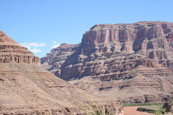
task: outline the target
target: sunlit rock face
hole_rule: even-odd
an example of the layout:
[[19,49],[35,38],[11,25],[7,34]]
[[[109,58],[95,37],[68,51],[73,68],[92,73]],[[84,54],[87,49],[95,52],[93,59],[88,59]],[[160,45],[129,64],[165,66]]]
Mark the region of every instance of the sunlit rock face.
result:
[[68,81],[82,89],[94,94],[102,97],[115,98],[121,98],[125,103],[142,102],[153,102],[162,101],[163,97],[172,95],[173,91],[173,33],[173,23],[163,22],[138,22],[140,23],[126,24],[99,24],[94,26],[88,31],[84,33],[81,43],[76,45],[63,44],[57,48],[53,49],[49,54],[41,59],[42,64],[45,68],[49,70],[61,78]]
[[28,49],[20,45],[5,34],[4,32],[0,31],[0,63],[8,63],[13,62],[18,63],[33,64],[40,64],[40,59],[38,57],[34,56],[32,52],[28,51]]
[[20,45],[16,42],[7,36],[4,32],[0,31],[0,115],[36,115],[41,114],[48,115],[46,114],[57,115],[74,115],[81,114],[85,113],[84,108],[90,104],[96,101],[100,105],[104,106],[108,106],[112,109],[115,109],[118,113],[118,111],[122,112],[121,106],[117,105],[118,103],[116,100],[110,103],[105,100],[104,101],[81,90],[76,88],[70,84],[63,80],[55,76],[49,72],[40,65],[40,59],[31,52],[26,48]]

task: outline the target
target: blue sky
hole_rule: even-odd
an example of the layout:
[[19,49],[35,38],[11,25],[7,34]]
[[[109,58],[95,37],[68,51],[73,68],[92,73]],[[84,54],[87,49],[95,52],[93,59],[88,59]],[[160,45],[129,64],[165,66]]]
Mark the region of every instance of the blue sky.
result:
[[173,22],[173,0],[0,0],[0,29],[6,33],[12,38],[21,44],[28,47],[32,51],[38,56],[41,57],[45,56],[50,51],[52,47],[57,46],[62,43],[75,44],[80,42],[82,38],[83,33],[91,27],[96,24],[107,24],[126,23],[130,23],[142,21],[164,21]]

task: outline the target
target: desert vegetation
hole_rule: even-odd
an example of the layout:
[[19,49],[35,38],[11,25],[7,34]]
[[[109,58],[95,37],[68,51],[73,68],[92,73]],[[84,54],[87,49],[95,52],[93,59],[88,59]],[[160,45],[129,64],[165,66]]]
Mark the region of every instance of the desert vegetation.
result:
[[85,109],[87,115],[115,115],[116,113],[115,109],[111,108],[108,106],[99,106],[98,104],[94,103],[92,105],[88,105]]
[[130,107],[128,106],[133,107],[134,105],[134,107],[136,106],[137,107],[137,111],[143,112],[150,113],[158,115],[173,115],[173,109],[172,111],[173,103],[173,98],[168,98],[170,99],[165,100],[165,103],[143,103],[129,104],[125,104],[122,106],[126,107]]

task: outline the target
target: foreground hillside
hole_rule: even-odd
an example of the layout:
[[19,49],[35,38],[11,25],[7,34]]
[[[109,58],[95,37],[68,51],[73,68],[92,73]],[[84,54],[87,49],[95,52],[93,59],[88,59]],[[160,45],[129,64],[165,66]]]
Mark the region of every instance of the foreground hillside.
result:
[[75,115],[85,113],[84,109],[89,103],[89,105],[94,102],[97,102],[99,106],[108,106],[111,108],[116,110],[117,114],[121,110],[119,104],[121,103],[114,102],[108,103],[90,95],[81,90],[76,88],[65,81],[58,78],[53,75],[43,68],[40,64],[40,59],[34,55],[26,48],[20,45],[16,42],[7,36],[4,32],[0,31],[0,89],[0,115],[40,115]]
[[74,45],[64,44],[54,49],[44,57],[41,60],[42,65],[48,70],[52,72],[57,76],[63,79],[68,81],[73,84],[82,89],[100,97],[116,99],[118,98],[122,99],[124,103],[152,102],[160,102],[165,97],[172,96],[173,92],[173,27],[173,23],[163,22],[138,22],[140,23],[126,24],[99,24],[94,26],[88,31],[84,34],[81,43]]

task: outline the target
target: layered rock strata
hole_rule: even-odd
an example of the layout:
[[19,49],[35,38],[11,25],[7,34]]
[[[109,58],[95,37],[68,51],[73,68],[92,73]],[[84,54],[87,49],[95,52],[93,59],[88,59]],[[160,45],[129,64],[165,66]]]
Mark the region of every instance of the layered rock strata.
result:
[[99,24],[94,26],[88,31],[83,35],[82,42],[77,45],[71,45],[63,44],[57,48],[53,49],[48,55],[42,58],[42,65],[47,69],[51,71],[56,75],[65,80],[69,81],[80,88],[85,90],[91,93],[102,97],[111,98],[121,98],[125,103],[144,102],[157,102],[162,101],[162,98],[169,96],[173,94],[173,77],[172,79],[173,71],[173,23],[163,22],[138,22],[140,23],[126,24]]
[[7,36],[4,32],[0,31],[0,63],[9,63],[13,62],[18,63],[36,64],[40,64],[40,59],[38,57],[34,56],[32,52],[28,51],[28,49],[20,45],[16,42]]
[[78,115],[85,114],[84,108],[92,102],[96,102],[100,105],[104,106],[109,105],[113,109],[117,110],[117,115],[122,112],[120,106],[116,106],[117,102],[118,101],[114,101],[114,106],[105,102],[101,102],[102,100],[94,96],[88,94],[81,90],[76,88],[65,81],[58,78],[43,68],[40,64],[40,59],[33,54],[24,47],[20,45],[7,36],[4,32],[0,31],[0,71],[0,114],[5,115],[45,115],[49,114],[54,115]]

